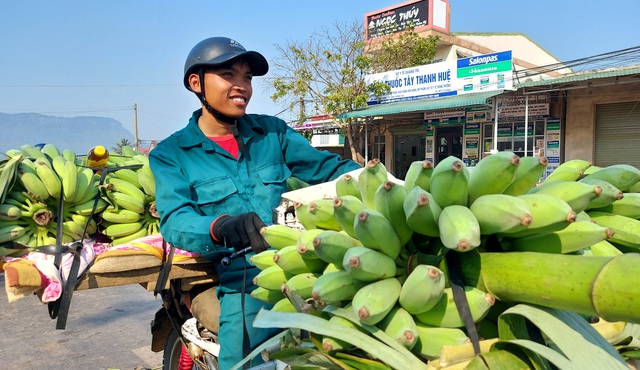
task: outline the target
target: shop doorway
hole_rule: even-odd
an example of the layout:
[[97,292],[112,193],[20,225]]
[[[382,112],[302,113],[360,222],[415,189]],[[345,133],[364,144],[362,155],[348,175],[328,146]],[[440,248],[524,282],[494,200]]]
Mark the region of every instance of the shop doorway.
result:
[[436,164],[449,156],[455,156],[458,158],[462,159],[463,147],[463,125],[456,125],[454,126],[437,126],[436,131],[436,140],[437,144],[436,159]]
[[415,134],[413,135],[394,135],[394,166],[393,175],[400,179],[404,179],[406,173],[412,162],[426,159],[425,158],[425,134]]

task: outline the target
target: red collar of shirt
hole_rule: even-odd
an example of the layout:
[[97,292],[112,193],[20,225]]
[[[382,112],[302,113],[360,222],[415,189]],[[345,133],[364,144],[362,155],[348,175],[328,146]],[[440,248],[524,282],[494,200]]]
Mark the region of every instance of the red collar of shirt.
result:
[[231,154],[234,158],[238,159],[238,145],[233,135],[229,134],[224,136],[208,136],[208,138],[215,142]]

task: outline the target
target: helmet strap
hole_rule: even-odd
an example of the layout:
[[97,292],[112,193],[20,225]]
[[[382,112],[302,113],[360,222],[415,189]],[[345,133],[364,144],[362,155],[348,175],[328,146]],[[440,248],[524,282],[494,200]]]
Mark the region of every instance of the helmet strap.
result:
[[213,116],[218,120],[230,125],[230,127],[232,134],[235,139],[237,143],[239,152],[243,152],[244,148],[244,143],[242,139],[239,134],[236,123],[237,123],[237,119],[223,114],[212,107],[210,105],[206,100],[204,82],[204,70],[200,68],[199,74],[201,89],[201,93],[195,93],[201,101],[206,110]]

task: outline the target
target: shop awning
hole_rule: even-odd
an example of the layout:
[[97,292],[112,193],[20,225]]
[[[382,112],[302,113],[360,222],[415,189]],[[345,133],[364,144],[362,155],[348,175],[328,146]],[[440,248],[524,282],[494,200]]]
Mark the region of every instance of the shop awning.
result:
[[504,90],[497,90],[488,92],[474,93],[470,93],[447,97],[432,99],[415,100],[402,102],[381,104],[373,105],[366,108],[340,114],[338,118],[342,119],[381,116],[409,112],[426,111],[453,108],[478,105],[485,105],[488,98],[501,94]]

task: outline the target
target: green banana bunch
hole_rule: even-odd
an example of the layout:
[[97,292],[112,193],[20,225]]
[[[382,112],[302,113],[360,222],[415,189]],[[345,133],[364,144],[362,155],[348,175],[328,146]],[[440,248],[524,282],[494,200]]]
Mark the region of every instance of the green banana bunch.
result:
[[348,173],[340,176],[336,181],[336,196],[339,197],[348,196],[352,196],[362,200],[360,190],[358,186],[358,180],[349,174]]
[[265,303],[274,304],[281,300],[285,298],[284,292],[277,290],[270,290],[259,286],[250,293],[252,298],[257,299]]
[[430,191],[430,178],[434,170],[434,166],[432,162],[428,160],[424,160],[420,161],[415,161],[411,163],[405,175],[404,185],[407,191],[410,192],[416,186],[421,188],[426,191]]
[[252,254],[249,259],[252,264],[262,270],[266,269],[268,267],[275,265],[274,257],[277,250],[275,249],[267,249],[267,250],[257,254]]
[[602,193],[592,201],[589,204],[586,208],[586,210],[603,207],[623,198],[624,193],[617,188],[613,185],[603,180],[593,178],[585,179],[579,181],[589,184],[594,185],[598,185],[602,189]]
[[[453,298],[452,288],[449,287],[444,289],[443,295],[433,308],[425,312],[414,315],[417,320],[423,324],[435,327],[454,328],[460,328],[465,326]],[[474,323],[480,321],[488,314],[489,310],[495,303],[495,297],[489,293],[487,293],[477,288],[465,285],[464,289]]]
[[358,177],[357,183],[363,203],[368,208],[375,209],[375,202],[374,198],[378,187],[388,180],[388,174],[385,166],[379,159],[375,158],[369,161],[360,173]]
[[423,235],[434,237],[439,237],[438,219],[442,209],[436,202],[431,194],[420,187],[414,187],[406,196],[403,203],[403,209],[405,214],[407,225],[416,233]]
[[296,294],[301,298],[305,300],[312,298],[313,286],[319,277],[323,273],[303,273],[297,274],[288,279],[282,288],[285,292],[285,294],[292,292]]
[[276,264],[275,264],[262,270],[255,276],[253,280],[253,284],[259,287],[262,287],[266,289],[280,291],[283,284],[285,284],[294,274],[289,273],[284,270]]
[[354,278],[349,272],[342,270],[337,270],[339,271],[325,272],[319,276],[313,285],[312,293],[312,297],[320,306],[339,304],[344,301],[352,300],[354,296],[366,283]]
[[403,206],[407,195],[407,191],[403,185],[397,184],[391,181],[385,181],[378,189],[374,195],[375,209],[391,222],[392,226],[402,245],[406,244],[412,237],[413,231],[406,221],[406,217]]
[[375,325],[381,321],[386,317],[396,304],[399,297],[402,285],[397,278],[392,277],[369,283],[359,289],[354,295],[351,302],[353,310],[363,324]]
[[431,309],[438,303],[444,292],[446,284],[446,279],[442,270],[434,266],[423,264],[418,264],[410,273],[402,284],[399,300],[400,306],[413,315],[425,312]]
[[437,163],[430,177],[430,192],[439,206],[443,208],[452,205],[456,205],[467,206],[469,197],[469,173],[463,161],[454,156],[450,156]]
[[518,197],[502,194],[488,194],[478,198],[469,208],[476,218],[480,226],[481,233],[484,235],[497,234],[508,234],[518,232],[527,228],[532,223],[532,217],[527,202],[523,199]]
[[49,191],[44,183],[37,174],[34,163],[29,159],[25,157],[20,164],[18,170],[18,180],[20,184],[28,193],[33,199],[44,201],[50,197]]
[[512,181],[502,193],[509,195],[515,195],[515,196],[524,194],[530,191],[541,179],[545,172],[546,168],[548,165],[548,159],[543,156],[538,157],[521,157]]
[[301,230],[301,233],[296,242],[296,245],[300,254],[305,258],[319,258],[315,250],[313,243],[316,236],[326,231],[327,230],[321,229],[314,229]]
[[515,172],[520,164],[520,157],[514,153],[509,151],[502,151],[483,158],[477,163],[469,177],[468,188],[469,201],[471,205],[478,198],[483,195],[492,194],[500,194],[511,184],[515,176]]
[[458,328],[434,327],[417,322],[416,323],[418,338],[415,345],[412,349],[412,352],[427,360],[434,360],[440,358],[442,349],[445,346],[458,346],[467,343],[469,339],[465,332]]

